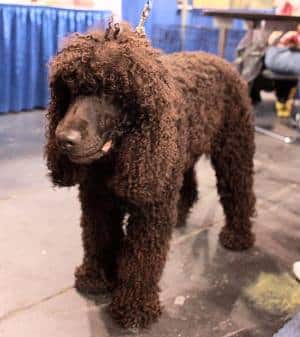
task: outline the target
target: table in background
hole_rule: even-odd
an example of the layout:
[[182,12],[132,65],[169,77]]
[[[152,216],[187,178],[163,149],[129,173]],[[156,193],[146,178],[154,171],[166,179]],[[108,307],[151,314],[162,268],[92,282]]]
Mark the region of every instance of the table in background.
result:
[[203,14],[207,16],[213,16],[215,19],[215,24],[220,30],[218,50],[220,56],[224,56],[225,49],[228,30],[231,28],[233,19],[239,19],[247,21],[253,23],[253,27],[257,27],[262,21],[269,21],[281,23],[290,23],[295,25],[300,24],[300,17],[294,16],[282,15],[278,15],[273,13],[251,10],[241,10],[229,9],[227,10],[204,10]]
[[72,32],[84,32],[90,27],[99,25],[103,25],[105,20],[111,13],[107,11],[85,10],[70,9],[25,5],[12,5],[0,4],[0,113],[12,111],[30,110],[36,107],[46,107],[48,103],[48,90],[47,67],[49,60],[57,51],[60,39]]

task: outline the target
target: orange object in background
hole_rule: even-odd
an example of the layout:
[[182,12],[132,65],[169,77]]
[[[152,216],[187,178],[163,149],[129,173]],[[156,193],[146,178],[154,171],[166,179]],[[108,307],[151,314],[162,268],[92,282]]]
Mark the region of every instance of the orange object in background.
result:
[[293,6],[288,2],[286,2],[283,7],[282,6],[281,13],[279,14],[286,15],[292,15],[293,11]]
[[288,0],[290,1],[282,0],[275,0],[275,2],[274,3],[277,8],[276,9],[276,14],[283,15],[300,15],[300,1],[298,0]]
[[93,0],[74,0],[74,5],[77,7],[86,7],[93,8],[95,5]]

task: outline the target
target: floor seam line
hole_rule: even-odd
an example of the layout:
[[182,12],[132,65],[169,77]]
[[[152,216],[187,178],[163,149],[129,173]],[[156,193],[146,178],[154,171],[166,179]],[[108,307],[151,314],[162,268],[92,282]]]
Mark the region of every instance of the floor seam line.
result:
[[59,296],[65,293],[74,288],[74,286],[68,286],[70,287],[66,287],[51,295],[44,297],[37,301],[33,303],[28,304],[18,308],[10,310],[6,313],[4,315],[0,316],[0,323],[15,316],[19,314],[35,307],[50,300]]

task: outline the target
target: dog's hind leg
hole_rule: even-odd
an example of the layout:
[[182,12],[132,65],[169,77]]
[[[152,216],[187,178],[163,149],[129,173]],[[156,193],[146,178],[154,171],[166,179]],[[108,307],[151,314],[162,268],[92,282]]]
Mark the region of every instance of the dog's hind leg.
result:
[[255,196],[253,190],[253,159],[255,150],[254,137],[254,127],[250,115],[245,115],[238,121],[226,121],[227,125],[222,130],[216,139],[217,139],[213,147],[211,159],[216,172],[217,180],[217,185],[220,198],[224,211],[226,219],[226,224],[223,228],[220,234],[220,242],[227,248],[235,250],[242,250],[251,247],[254,243],[255,237],[251,230],[252,225],[251,218],[254,214],[255,210]]
[[178,219],[176,228],[177,227],[182,227],[186,224],[186,220],[188,216],[190,210],[193,205],[197,200],[198,197],[197,188],[196,176],[195,175],[194,169],[193,167],[186,171],[185,173],[182,187],[180,191],[180,198],[178,204]]
[[120,210],[118,201],[113,195],[96,193],[92,191],[83,191],[81,188],[80,197],[82,208],[82,216],[81,221],[84,256],[82,265],[75,270],[75,286],[79,292],[90,294],[97,294],[108,290],[112,290],[116,274],[116,258],[118,254],[123,236],[122,223],[124,213]]

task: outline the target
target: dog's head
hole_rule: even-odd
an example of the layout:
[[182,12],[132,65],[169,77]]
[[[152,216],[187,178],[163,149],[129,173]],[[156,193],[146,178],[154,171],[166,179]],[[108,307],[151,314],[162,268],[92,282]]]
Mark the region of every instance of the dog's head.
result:
[[70,104],[64,116],[57,125],[55,132],[56,141],[60,152],[66,155],[71,162],[81,164],[88,164],[99,159],[103,156],[111,152],[116,142],[122,131],[121,120],[122,115],[120,109],[115,106],[108,98],[104,96],[100,97],[92,95],[90,96],[79,96],[74,98]]
[[147,40],[141,37],[125,25],[120,33],[109,40],[104,32],[94,32],[83,35],[77,34],[68,38],[60,51],[53,59],[50,66],[50,78],[51,100],[47,116],[48,122],[46,151],[47,163],[54,183],[58,185],[74,185],[82,165],[88,165],[106,156],[117,148],[117,144],[121,144],[122,158],[125,158],[125,151],[131,152],[133,145],[125,145],[124,136],[128,135],[128,131],[137,133],[142,129],[141,134],[148,135],[158,129],[162,116],[172,109],[173,97],[172,79],[168,68],[161,57],[161,53],[151,47]]

